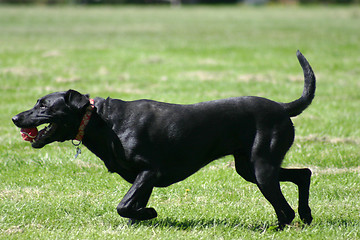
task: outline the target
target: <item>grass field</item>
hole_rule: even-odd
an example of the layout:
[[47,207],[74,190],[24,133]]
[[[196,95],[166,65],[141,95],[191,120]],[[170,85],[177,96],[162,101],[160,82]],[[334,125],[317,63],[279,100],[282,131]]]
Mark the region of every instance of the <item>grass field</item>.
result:
[[[0,6],[0,93],[1,97],[0,118],[0,239],[360,239],[360,126],[360,56],[360,7],[283,7],[253,8],[240,6],[179,8],[157,7],[46,8]],[[117,175],[108,173],[103,163],[83,147],[81,156],[74,160],[75,149],[70,142],[49,145],[40,150],[31,149],[29,144],[21,140],[18,130],[11,122],[12,116],[33,106],[39,97],[51,92],[72,88],[95,96],[119,98],[126,100],[145,98],[178,103],[188,103],[244,95],[257,95],[284,102],[298,98],[302,92],[303,76],[295,55],[297,49],[301,50],[312,65],[318,80],[316,97],[310,108],[294,120],[297,135],[295,143],[285,159],[283,167],[310,167],[313,171],[310,199],[314,220],[310,226],[303,225],[297,215],[293,223],[282,231],[275,231],[276,217],[273,209],[254,185],[244,181],[234,172],[231,156],[216,161],[182,182],[163,189],[155,189],[149,204],[159,211],[158,218],[132,226],[126,226],[127,221],[117,215],[116,205],[131,186]],[[292,207],[297,208],[297,188],[292,184],[283,183],[281,188]]]

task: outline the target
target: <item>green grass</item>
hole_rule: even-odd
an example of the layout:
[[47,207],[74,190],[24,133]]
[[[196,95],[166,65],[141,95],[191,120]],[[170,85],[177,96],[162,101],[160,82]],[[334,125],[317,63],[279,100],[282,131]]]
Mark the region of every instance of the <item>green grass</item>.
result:
[[[0,94],[2,98],[0,110],[0,239],[360,239],[360,172],[359,168],[360,136],[360,96],[359,92],[360,60],[360,7],[281,7],[257,8],[235,6],[221,7],[188,7],[178,8],[156,7],[47,8],[41,7],[11,7],[1,6],[0,12]],[[130,186],[117,175],[108,173],[103,163],[82,146],[83,154],[74,161],[75,149],[70,142],[49,145],[40,150],[31,149],[28,143],[21,140],[18,130],[11,122],[11,116],[33,106],[38,98],[48,93],[72,88],[95,96],[119,98],[126,100],[145,98],[178,103],[188,103],[244,95],[257,95],[285,102],[290,101],[300,96],[303,85],[302,72],[295,55],[297,49],[301,50],[312,65],[318,80],[316,96],[313,104],[300,116],[294,119],[297,135],[295,143],[282,164],[288,167],[311,167],[313,174],[310,199],[314,220],[310,226],[303,225],[297,216],[292,224],[281,231],[274,230],[276,219],[274,211],[255,186],[242,180],[233,169],[231,156],[217,161],[182,182],[163,189],[155,189],[149,204],[158,210],[158,218],[129,227],[116,212],[116,206]],[[297,189],[293,184],[285,183],[281,185],[285,196],[293,207],[297,208]]]

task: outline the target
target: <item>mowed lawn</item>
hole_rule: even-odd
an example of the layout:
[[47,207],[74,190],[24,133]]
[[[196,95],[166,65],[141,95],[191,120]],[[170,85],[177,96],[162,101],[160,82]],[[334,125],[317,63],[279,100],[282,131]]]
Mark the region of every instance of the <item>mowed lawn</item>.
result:
[[[1,98],[0,117],[0,239],[360,239],[360,53],[360,7],[247,7],[235,6],[173,8],[167,7],[20,7],[0,6],[0,94]],[[159,214],[158,218],[128,227],[127,222],[116,213],[116,206],[130,187],[120,176],[108,173],[104,164],[84,147],[80,156],[74,160],[75,148],[70,142],[51,144],[40,150],[32,149],[29,143],[22,141],[18,130],[11,122],[12,116],[33,106],[38,98],[51,92],[72,89],[95,96],[119,98],[126,100],[145,98],[175,103],[189,103],[245,95],[257,95],[284,102],[292,101],[302,95],[303,75],[295,54],[297,49],[301,50],[313,67],[318,80],[315,101],[303,114],[293,119],[296,129],[296,141],[283,162],[284,167],[310,167],[313,172],[310,199],[314,220],[310,226],[303,225],[298,216],[282,231],[275,231],[277,220],[273,209],[254,185],[243,180],[234,170],[232,156],[215,161],[184,181],[163,189],[155,189],[149,203]],[[285,196],[293,208],[297,208],[297,188],[292,184],[283,182],[282,187]]]

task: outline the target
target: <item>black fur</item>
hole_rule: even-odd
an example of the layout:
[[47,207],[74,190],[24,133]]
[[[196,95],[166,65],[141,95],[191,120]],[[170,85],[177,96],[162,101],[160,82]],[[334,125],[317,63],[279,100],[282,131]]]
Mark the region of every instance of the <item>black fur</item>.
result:
[[[286,169],[280,167],[282,160],[294,141],[294,128],[290,118],[299,114],[311,104],[315,91],[315,77],[309,63],[298,50],[297,56],[304,71],[305,82],[302,97],[290,103],[279,103],[259,97],[239,97],[187,105],[171,104],[149,100],[125,101],[114,99],[95,98],[95,107],[94,112],[86,129],[83,144],[103,161],[110,172],[116,172],[133,185],[117,207],[117,211],[121,216],[135,220],[145,220],[158,216],[155,210],[146,206],[154,187],[165,187],[182,180],[191,175],[212,161],[226,155],[234,155],[236,172],[247,180],[257,185],[262,193],[275,209],[280,226],[291,223],[295,214],[285,199],[280,189],[279,181],[290,181],[299,186],[299,215],[304,222],[310,224],[312,220],[311,211],[308,204],[311,171],[307,169]],[[12,119],[17,127],[36,127],[44,123],[51,123],[31,145],[35,148],[40,148],[54,141],[62,141],[74,139],[81,120],[89,103],[89,97],[72,90],[65,92],[56,92],[39,99],[34,108],[17,115]]]

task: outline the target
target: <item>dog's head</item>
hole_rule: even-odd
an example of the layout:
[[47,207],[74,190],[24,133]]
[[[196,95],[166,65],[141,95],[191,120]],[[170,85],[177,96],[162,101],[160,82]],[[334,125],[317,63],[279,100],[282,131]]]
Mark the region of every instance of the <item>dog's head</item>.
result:
[[32,109],[20,113],[12,118],[15,125],[20,128],[34,128],[44,124],[50,124],[43,129],[41,129],[32,143],[32,147],[37,148],[41,148],[50,143],[57,141],[63,142],[62,141],[74,139],[76,135],[83,116],[86,111],[87,106],[89,106],[89,96],[81,94],[78,92],[73,90],[69,90],[65,92],[55,92],[40,98]]

